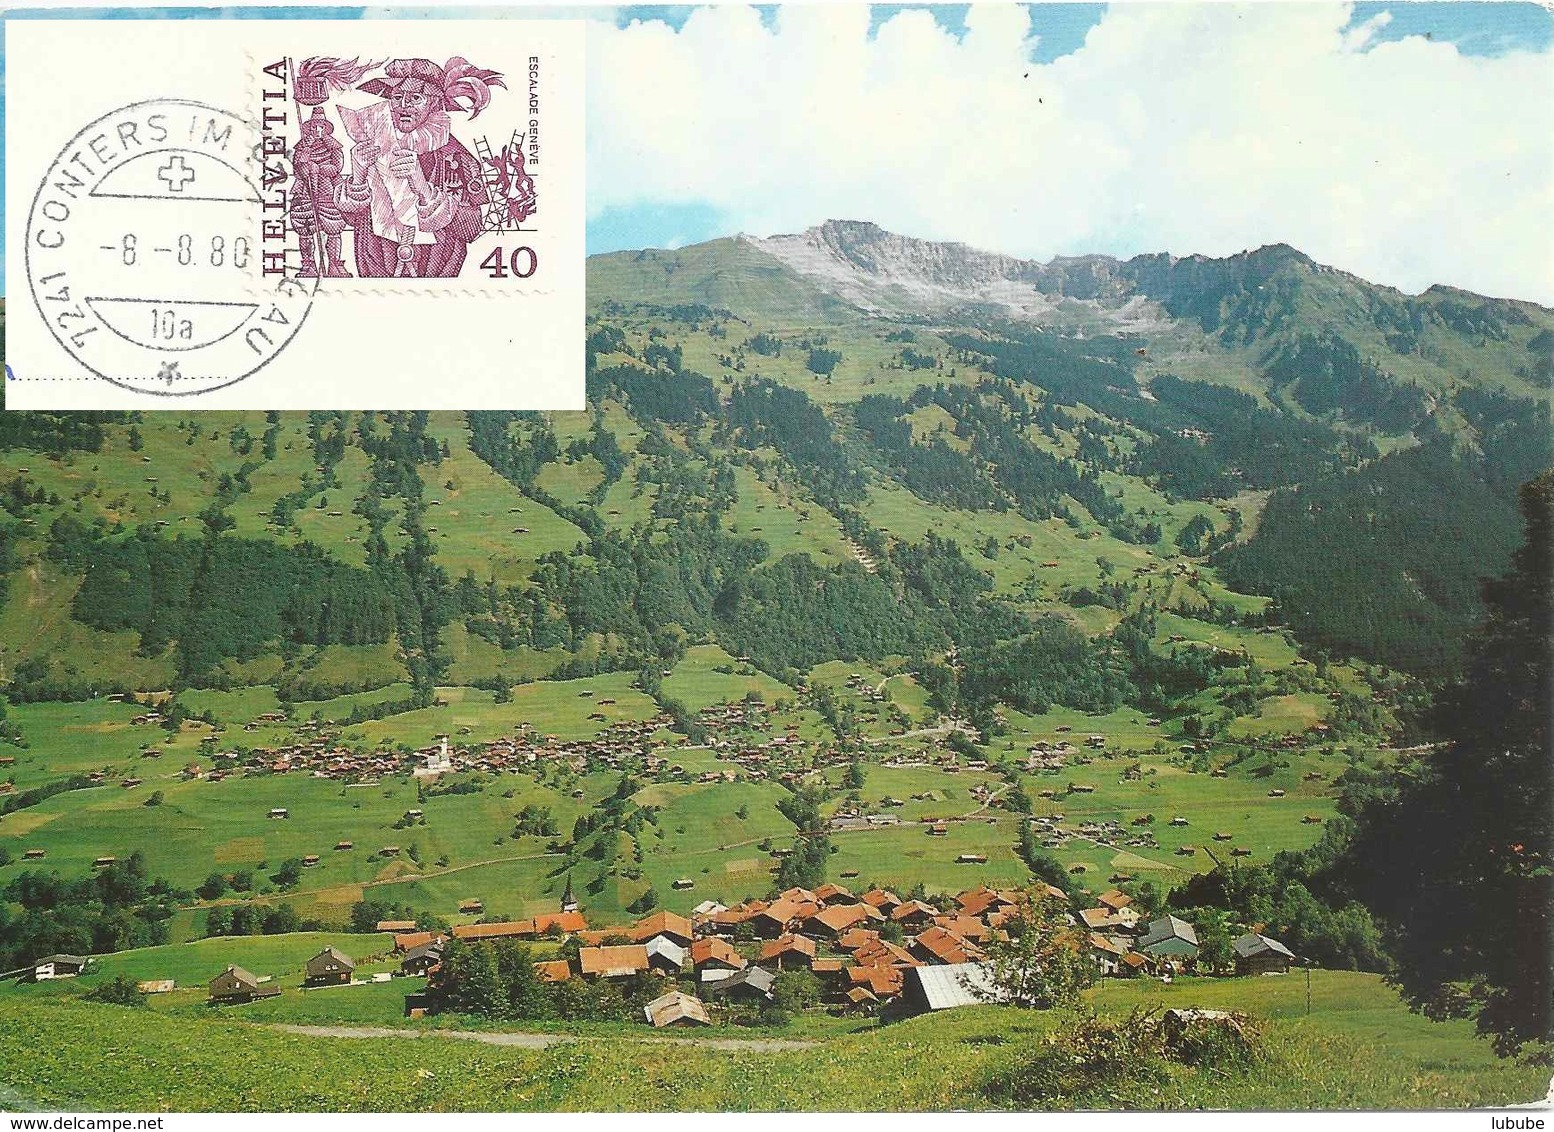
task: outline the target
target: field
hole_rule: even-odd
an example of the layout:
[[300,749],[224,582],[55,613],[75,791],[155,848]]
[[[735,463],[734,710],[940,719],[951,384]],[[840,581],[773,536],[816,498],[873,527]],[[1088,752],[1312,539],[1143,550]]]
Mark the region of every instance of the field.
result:
[[[380,994],[386,1011],[393,995],[371,986],[284,995],[261,1010],[139,1009],[81,1004],[68,989],[0,988],[0,1079],[11,1106],[154,1111],[668,1111],[733,1110],[907,1111],[988,1108],[986,1085],[1064,1022],[1059,1014],[977,1006],[849,1033],[822,1030],[799,1049],[721,1049],[706,1042],[599,1033],[540,1049],[507,1048],[435,1037],[328,1038],[275,1031],[258,1022],[330,1019],[361,1023]],[[1153,982],[1109,982],[1089,999],[1102,1014],[1117,1015],[1136,1005],[1235,1008],[1264,1019],[1264,1058],[1246,1070],[1176,1070],[1169,1078],[1113,1098],[1107,1107],[1181,1110],[1451,1108],[1535,1100],[1547,1090],[1547,1070],[1498,1061],[1465,1023],[1433,1023],[1409,1013],[1375,976],[1316,971],[1307,1016],[1303,978],[1209,981],[1183,978],[1168,988]],[[262,1072],[232,1072],[231,1050],[236,1047]],[[712,1037],[759,1037],[759,1033],[718,1027]],[[93,1072],[80,1072],[81,1050],[92,1050]],[[287,1015],[278,1008],[288,999],[306,1002]],[[378,1025],[405,1026],[385,1017]]]

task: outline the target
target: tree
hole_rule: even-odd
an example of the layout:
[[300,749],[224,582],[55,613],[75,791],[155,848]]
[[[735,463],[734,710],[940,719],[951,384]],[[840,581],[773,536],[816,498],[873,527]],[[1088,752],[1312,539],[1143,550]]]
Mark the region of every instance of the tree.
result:
[[986,946],[996,990],[991,997],[1018,1006],[1041,1009],[1072,1006],[1079,1001],[1080,992],[1094,981],[1095,971],[1084,936],[1062,920],[1062,905],[1042,889],[1025,889],[1013,914],[1003,925],[1010,937],[1006,940],[990,940]]
[[226,876],[218,872],[211,872],[197,890],[198,895],[207,900],[214,900],[224,895],[228,888]]
[[233,916],[233,909],[219,906],[210,909],[207,918],[205,932],[206,936],[212,938],[234,934],[232,930]]
[[1230,966],[1234,960],[1232,927],[1229,914],[1219,909],[1201,908],[1190,910],[1184,918],[1193,924],[1199,945],[1197,960],[1203,973],[1214,974],[1222,972]]
[[851,790],[861,790],[865,783],[865,771],[861,762],[855,759],[849,765],[842,782],[844,789]]
[[780,972],[777,976],[773,987],[774,1005],[786,1014],[796,1013],[818,1005],[822,988],[818,979],[810,970],[794,969]]
[[1551,705],[1550,637],[1554,630],[1554,475],[1546,472],[1521,490],[1528,542],[1514,555],[1510,572],[1483,587],[1488,616],[1462,681],[1441,695],[1434,719],[1445,742],[1403,775],[1395,795],[1378,795],[1359,815],[1359,831],[1341,864],[1359,896],[1385,923],[1398,984],[1413,1006],[1432,1016],[1475,1014],[1480,1032],[1493,1036],[1498,1051],[1510,1055],[1528,1041],[1554,1039],[1554,1005],[1551,1001],[1551,920],[1554,916],[1554,827],[1548,728]]

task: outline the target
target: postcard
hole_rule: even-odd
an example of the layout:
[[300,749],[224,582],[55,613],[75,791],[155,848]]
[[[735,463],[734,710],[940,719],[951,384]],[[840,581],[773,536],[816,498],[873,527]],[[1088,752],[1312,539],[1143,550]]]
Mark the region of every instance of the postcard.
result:
[[8,404],[11,408],[194,408],[331,409],[367,404],[401,408],[575,409],[583,405],[583,64],[581,27],[566,21],[357,22],[17,21],[9,25],[7,164],[9,293],[28,297],[9,309]]
[[13,1132],[240,1132],[282,1112],[307,1132],[521,1129],[522,1113],[589,1112],[595,1128],[766,1126],[1133,1130],[1142,1121],[1198,1132],[1322,1121],[1370,1132],[1380,1110],[1478,1132],[1546,1130],[1554,1043],[1554,13],[1534,3],[729,4],[543,9],[132,10],[133,20],[15,12],[5,22],[8,331],[0,431],[0,1102]]

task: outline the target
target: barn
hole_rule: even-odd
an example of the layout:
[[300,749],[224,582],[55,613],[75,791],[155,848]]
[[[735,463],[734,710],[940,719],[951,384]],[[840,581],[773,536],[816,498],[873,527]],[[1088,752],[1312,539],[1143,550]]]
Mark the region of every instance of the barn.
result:
[[1233,942],[1237,973],[1245,975],[1287,974],[1290,966],[1296,958],[1290,950],[1279,941],[1256,933],[1246,933]]

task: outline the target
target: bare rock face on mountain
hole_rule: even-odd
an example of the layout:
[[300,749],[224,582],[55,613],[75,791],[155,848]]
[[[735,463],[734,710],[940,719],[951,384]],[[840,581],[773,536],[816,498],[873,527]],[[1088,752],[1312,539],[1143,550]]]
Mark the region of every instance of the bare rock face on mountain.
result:
[[1158,311],[1133,293],[1116,260],[1102,256],[1059,258],[1047,264],[979,250],[963,244],[935,242],[897,235],[868,222],[833,220],[798,234],[746,240],[825,291],[865,311],[895,317],[940,317],[959,312],[982,312],[1042,324],[1101,322],[1120,328],[1140,328],[1158,320]]

